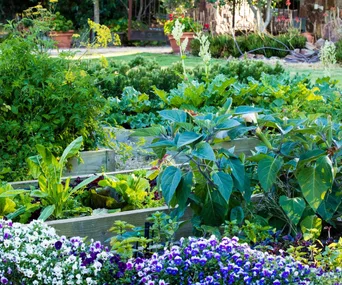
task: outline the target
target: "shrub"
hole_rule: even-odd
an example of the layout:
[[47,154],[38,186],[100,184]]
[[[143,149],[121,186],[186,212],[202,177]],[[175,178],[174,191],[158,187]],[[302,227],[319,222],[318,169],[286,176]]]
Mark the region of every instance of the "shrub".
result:
[[154,85],[161,89],[168,90],[174,88],[181,82],[181,78],[177,75],[178,69],[172,67],[164,69],[155,61],[150,60],[139,56],[126,63],[120,63],[113,61],[109,61],[109,66],[105,67],[97,64],[92,64],[88,69],[89,73],[96,77],[96,85],[101,91],[104,97],[108,98],[111,97],[115,98],[116,97],[120,98],[125,87],[130,86],[141,92],[149,95],[153,95],[151,87]]
[[336,43],[336,58],[337,62],[341,63],[342,61],[342,39],[340,40]]
[[68,61],[62,58],[53,59],[47,54],[38,52],[34,43],[18,37],[12,37],[3,42],[0,47],[0,106],[1,110],[0,117],[0,140],[1,144],[0,153],[0,170],[9,168],[13,171],[5,176],[5,181],[24,178],[27,171],[25,161],[27,157],[36,153],[35,145],[40,144],[45,146],[55,154],[59,155],[67,145],[78,136],[84,136],[86,149],[95,148],[98,142],[104,142],[99,120],[100,116],[104,113],[107,103],[94,84],[95,80],[83,68],[81,63]]
[[[280,57],[284,57],[289,53],[285,51],[276,50],[279,49],[286,49],[285,44],[289,49],[304,48],[306,43],[306,38],[303,36],[291,33],[282,34],[277,36],[271,37],[266,35],[262,35],[254,33],[249,34],[235,37],[242,54],[253,50],[258,49],[255,53],[259,54],[263,54],[267,57],[276,56]],[[210,50],[213,57],[226,57],[230,55],[234,57],[240,57],[241,55],[232,37],[228,35],[217,35],[219,36],[210,37],[210,44],[211,42]],[[199,49],[199,43],[196,39],[191,42],[192,55],[198,55]],[[270,47],[267,49],[259,49],[263,47]]]
[[[250,77],[256,80],[260,80],[262,74],[277,75],[284,73],[284,69],[281,64],[277,63],[274,67],[265,63],[261,61],[245,60],[235,60],[231,61],[228,61],[224,64],[219,63],[211,65],[210,74],[211,78],[213,78],[220,74],[222,74],[228,77],[237,77],[239,82],[247,82],[249,77]],[[204,67],[198,66],[193,70],[193,74],[195,78],[201,78],[204,72]]]

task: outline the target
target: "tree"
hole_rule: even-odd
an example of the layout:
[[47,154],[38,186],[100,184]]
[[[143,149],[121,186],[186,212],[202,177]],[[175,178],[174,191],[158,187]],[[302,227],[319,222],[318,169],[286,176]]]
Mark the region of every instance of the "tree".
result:
[[100,22],[100,5],[99,0],[93,0],[94,6],[94,22],[99,24]]
[[273,9],[275,6],[280,0],[219,0],[220,1],[214,0],[208,0],[208,2],[213,3],[219,3],[219,5],[230,4],[230,5],[235,4],[235,5],[240,4],[243,2],[247,1],[247,2],[253,13],[256,21],[257,29],[261,32],[265,32],[267,28],[270,23],[271,22]]

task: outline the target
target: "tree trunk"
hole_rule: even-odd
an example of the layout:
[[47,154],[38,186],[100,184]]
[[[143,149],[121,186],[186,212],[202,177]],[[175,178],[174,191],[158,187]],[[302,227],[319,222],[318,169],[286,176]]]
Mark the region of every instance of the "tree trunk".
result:
[[96,23],[100,23],[100,7],[99,0],[93,0],[94,6],[94,22]]
[[249,0],[247,1],[253,13],[257,23],[257,27],[259,31],[264,33],[266,30],[271,21],[272,17],[272,0],[267,0],[265,15],[263,18],[262,12],[262,8],[264,7],[254,6],[251,0]]

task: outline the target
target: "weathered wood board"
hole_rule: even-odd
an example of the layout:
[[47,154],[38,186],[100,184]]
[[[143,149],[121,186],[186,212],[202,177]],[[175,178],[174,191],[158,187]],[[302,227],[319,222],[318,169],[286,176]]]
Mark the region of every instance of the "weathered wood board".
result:
[[[170,210],[166,207],[161,207],[137,210],[93,216],[82,217],[50,221],[46,223],[56,229],[57,233],[64,236],[69,237],[79,236],[100,241],[104,243],[108,244],[110,238],[115,235],[108,231],[112,226],[115,221],[120,220],[140,227],[144,227],[146,220],[146,218],[156,211],[160,211],[168,213]],[[192,231],[191,223],[186,223],[178,230],[176,238],[184,236],[190,236]],[[182,220],[186,220],[191,219],[192,213],[190,208],[185,214]]]
[[115,156],[115,151],[108,149],[100,149],[102,150],[80,152],[80,158],[74,157],[68,161],[68,167],[66,171],[64,171],[63,176],[76,176],[95,173],[116,171]]

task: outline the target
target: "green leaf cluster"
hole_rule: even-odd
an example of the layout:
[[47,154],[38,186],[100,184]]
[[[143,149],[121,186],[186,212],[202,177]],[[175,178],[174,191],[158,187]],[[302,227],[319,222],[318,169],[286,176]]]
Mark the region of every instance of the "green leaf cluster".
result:
[[11,172],[5,174],[3,180],[10,181],[26,178],[27,168],[25,159],[35,153],[35,145],[42,144],[56,155],[60,155],[69,142],[82,135],[85,140],[84,144],[86,149],[93,148],[100,142],[105,142],[106,138],[100,125],[100,118],[106,110],[107,102],[101,95],[95,84],[95,78],[87,73],[82,62],[71,62],[64,58],[51,58],[48,54],[39,52],[35,43],[20,37],[14,36],[9,38],[0,44],[0,161],[0,169],[10,168]]
[[[234,154],[234,150],[226,150],[220,147],[215,147],[217,133],[224,132],[227,140],[231,139],[243,134],[247,131],[241,118],[232,116],[234,112],[230,110],[232,101],[228,99],[219,112],[193,116],[181,110],[165,110],[160,112],[161,116],[170,123],[169,127],[154,127],[136,131],[134,135],[143,136],[152,136],[159,135],[150,146],[162,162],[166,158],[165,154],[171,152],[173,157],[183,157],[183,161],[188,163],[188,166],[178,167],[164,163],[158,177],[158,183],[166,203],[172,207],[176,207],[174,215],[181,217],[189,204],[194,213],[193,224],[200,229],[201,225],[218,226],[224,221],[230,209],[245,201],[249,202],[251,194],[250,187],[250,174],[245,172],[243,160]],[[244,113],[253,112],[255,108],[245,108]]]
[[312,121],[308,119],[289,120],[285,121],[273,116],[267,115],[259,118],[259,123],[263,131],[255,132],[263,142],[267,142],[266,147],[259,147],[252,157],[247,158],[250,164],[245,167],[252,168],[255,175],[253,180],[261,187],[265,203],[268,207],[260,211],[263,215],[271,220],[279,228],[289,225],[289,232],[301,231],[306,239],[318,239],[322,229],[322,220],[333,225],[336,218],[342,211],[341,189],[342,145],[342,124],[332,122],[330,117],[317,119]]

